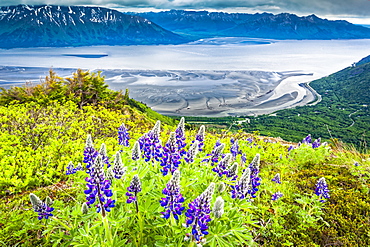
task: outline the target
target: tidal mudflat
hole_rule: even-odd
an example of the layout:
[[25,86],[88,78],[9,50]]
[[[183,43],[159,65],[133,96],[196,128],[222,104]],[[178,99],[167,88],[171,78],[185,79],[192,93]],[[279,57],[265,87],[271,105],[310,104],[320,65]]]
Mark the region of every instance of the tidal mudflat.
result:
[[181,45],[137,46],[104,46],[84,47],[44,48],[0,49],[0,86],[6,87],[23,84],[27,82],[38,83],[48,72],[51,67],[61,76],[68,76],[78,68],[102,72],[111,88],[117,90],[129,88],[131,97],[147,104],[160,113],[171,115],[200,116],[253,115],[263,114],[298,105],[303,105],[314,100],[314,92],[308,88],[304,84],[342,69],[370,54],[370,40],[286,40],[282,41],[272,40],[240,38],[214,38]]

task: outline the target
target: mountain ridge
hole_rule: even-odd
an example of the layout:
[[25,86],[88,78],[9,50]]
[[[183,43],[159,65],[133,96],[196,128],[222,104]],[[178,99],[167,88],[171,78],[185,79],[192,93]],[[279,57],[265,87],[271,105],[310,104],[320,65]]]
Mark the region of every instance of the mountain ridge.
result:
[[101,7],[68,6],[48,5],[19,5],[13,6],[0,7],[0,48],[28,47],[41,47],[45,46],[50,47],[75,46],[106,45],[169,44],[176,44],[185,42],[184,38],[167,30],[144,18],[136,16],[127,15],[115,10]]
[[211,36],[228,36],[249,37],[262,38],[285,39],[345,39],[370,38],[370,29],[362,26],[355,25],[343,20],[333,20],[322,19],[313,14],[312,15],[300,17],[294,14],[287,13],[283,13],[275,15],[270,13],[259,13],[253,14],[198,11],[171,10],[169,11],[156,12],[134,13],[151,20],[163,27],[176,33],[198,37],[206,35]]

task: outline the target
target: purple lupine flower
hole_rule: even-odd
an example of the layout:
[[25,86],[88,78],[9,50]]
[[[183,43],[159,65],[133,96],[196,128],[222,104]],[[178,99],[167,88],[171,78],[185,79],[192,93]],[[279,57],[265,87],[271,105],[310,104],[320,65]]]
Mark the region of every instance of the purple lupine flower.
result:
[[161,166],[164,168],[160,171],[162,172],[164,176],[168,174],[169,171],[173,174],[174,171],[178,169],[178,167],[181,162],[180,160],[181,158],[177,145],[176,138],[176,133],[171,131],[169,139],[163,148],[163,153],[162,157]]
[[246,155],[244,152],[241,157],[241,165],[244,165],[246,163],[247,159]]
[[114,160],[112,172],[113,172],[115,178],[120,180],[126,171],[126,169],[123,165],[122,159],[120,153],[121,152],[117,152]]
[[238,140],[235,140],[233,144],[230,149],[230,151],[235,161],[236,156],[239,154],[241,154],[240,150],[239,152],[239,147]]
[[103,162],[107,165],[108,169],[111,165],[109,161],[109,158],[107,154],[106,145],[103,143],[102,142],[100,149],[99,148],[99,153],[102,157]]
[[191,227],[192,229],[191,233],[198,244],[204,235],[208,235],[208,228],[207,224],[211,221],[210,215],[209,215],[211,211],[210,206],[215,187],[215,183],[211,183],[207,189],[193,201],[194,202],[189,203],[189,208],[185,214],[187,218],[186,223],[186,227]]
[[302,144],[310,144],[312,141],[311,134],[309,134],[309,135],[305,137],[302,141]]
[[358,167],[356,166],[360,166],[361,165],[357,162],[355,162],[354,165],[354,166]]
[[228,176],[228,168],[232,158],[232,155],[230,154],[226,154],[224,158],[211,170],[215,172],[220,176],[218,177],[222,177],[224,175]]
[[33,207],[34,211],[38,213],[38,219],[41,220],[44,218],[47,219],[52,216],[54,215],[51,213],[54,209],[55,208],[51,207],[51,203],[47,200],[44,202],[39,199],[40,198],[35,195],[36,194],[30,193],[30,200]]
[[249,193],[250,193],[253,198],[257,197],[255,195],[258,190],[258,186],[260,185],[261,178],[258,177],[259,173],[260,158],[260,154],[257,153],[256,155],[249,166],[249,167],[251,171],[250,185],[251,185]]
[[293,145],[290,145],[288,148],[288,152],[289,152],[294,149]]
[[182,214],[182,211],[186,208],[181,205],[184,201],[184,199],[180,191],[180,173],[177,169],[173,174],[172,178],[171,179],[163,190],[162,192],[166,197],[161,199],[160,202],[161,206],[166,210],[162,212],[163,218],[168,219],[171,215],[172,214],[175,219],[178,220],[178,216]]
[[231,197],[234,199],[245,199],[249,191],[250,186],[251,170],[248,168],[246,168],[243,173],[240,179],[236,184],[231,186],[232,190],[231,191]]
[[253,139],[251,138],[247,138],[246,141],[250,143],[254,142],[253,141]]
[[154,160],[159,161],[161,161],[160,160],[162,156],[162,151],[161,153],[162,147],[161,142],[159,138],[160,132],[160,126],[161,122],[158,120],[152,130],[142,136],[139,140],[139,142],[142,147],[142,155],[146,162],[150,161],[154,162]]
[[225,144],[219,142],[219,140],[218,140],[215,145],[213,150],[212,153],[207,155],[207,156],[211,156],[210,157],[203,160],[202,162],[207,162],[211,161],[211,164],[212,166],[219,162],[219,159],[222,155],[223,149],[224,151]]
[[186,118],[182,117],[175,131],[176,137],[176,141],[178,150],[180,155],[183,156],[187,153],[186,152],[184,148],[186,147],[186,144],[185,139],[186,141],[185,134],[185,119]]
[[194,161],[194,159],[198,152],[199,148],[199,144],[198,140],[195,140],[191,146],[190,147],[184,158],[184,160],[188,163],[193,163]]
[[118,144],[121,145],[126,146],[124,147],[129,147],[129,142],[130,136],[126,127],[124,123],[122,123],[120,127],[118,129]]
[[[195,138],[198,142],[198,147],[200,152],[203,151],[205,136],[205,127],[206,126],[202,125],[199,130]],[[193,142],[194,144],[194,141]]]
[[230,181],[236,181],[236,180],[238,177],[237,173],[238,171],[238,163],[236,162],[232,165],[231,165],[227,172],[227,177],[230,178]]
[[232,145],[236,142],[235,141],[234,137],[232,137],[230,138],[230,142]]
[[316,184],[315,193],[320,198],[320,202],[324,202],[327,200],[324,200],[330,198],[328,187],[326,181],[324,177],[321,177]]
[[271,200],[275,201],[282,197],[283,195],[283,193],[279,192],[277,192],[273,194],[271,198]]
[[76,173],[77,170],[74,166],[72,162],[73,161],[70,161],[67,166],[66,169],[66,175],[70,175]]
[[275,182],[276,183],[281,184],[280,174],[278,172],[271,181]]
[[114,205],[115,201],[110,198],[113,194],[111,188],[111,182],[105,178],[104,168],[104,164],[101,154],[96,159],[92,166],[91,166],[89,174],[90,176],[85,179],[87,188],[84,192],[86,194],[86,198],[87,202],[86,203],[89,207],[94,204],[97,203],[95,206],[97,207],[97,213],[101,212],[103,217],[106,217],[106,212],[110,212],[110,209],[116,205]]
[[83,171],[84,170],[82,165],[80,164],[82,163],[78,163],[75,169],[77,170],[75,171]]
[[136,160],[140,159],[141,155],[141,152],[140,145],[139,141],[136,141],[132,150],[132,160],[136,161]]
[[86,141],[84,152],[84,157],[83,162],[87,164],[86,165],[87,172],[88,174],[91,166],[94,162],[96,158],[99,154],[98,151],[95,150],[93,146],[93,143],[92,138],[90,134],[88,134]]
[[319,138],[315,140],[312,144],[312,148],[317,148],[321,146],[321,138]]
[[139,175],[135,175],[132,179],[129,187],[127,187],[128,192],[125,195],[129,197],[126,202],[129,203],[135,202],[136,210],[137,214],[139,212],[138,208],[138,204],[137,195],[142,190],[141,186],[141,182],[138,176]]

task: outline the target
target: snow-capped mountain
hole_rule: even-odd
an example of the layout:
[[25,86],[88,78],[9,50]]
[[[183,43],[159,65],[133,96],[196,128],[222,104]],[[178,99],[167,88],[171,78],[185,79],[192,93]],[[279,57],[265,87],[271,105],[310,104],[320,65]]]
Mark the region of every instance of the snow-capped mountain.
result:
[[184,38],[178,35],[164,29],[152,22],[142,17],[127,15],[112,9],[99,7],[65,6],[41,5],[37,6],[25,5],[0,7],[0,48],[51,46],[52,47],[67,46],[111,45],[152,44],[174,44],[184,42]]

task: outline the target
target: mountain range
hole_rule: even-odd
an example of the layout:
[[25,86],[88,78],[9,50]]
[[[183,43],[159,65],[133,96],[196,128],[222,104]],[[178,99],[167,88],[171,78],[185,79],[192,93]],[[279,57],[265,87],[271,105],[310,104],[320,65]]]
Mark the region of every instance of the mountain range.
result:
[[35,6],[29,5],[0,7],[0,48],[33,47],[54,47],[104,45],[140,45],[179,44],[202,38],[215,37],[247,37],[281,39],[351,39],[370,38],[370,29],[362,26],[352,24],[346,21],[331,21],[312,15],[304,17],[299,17],[293,14],[284,13],[276,15],[265,13],[250,14],[196,11],[172,10],[157,13],[153,12],[141,13],[124,13],[111,9],[98,7],[39,5]]
[[287,13],[283,13],[275,15],[270,13],[259,13],[253,14],[198,11],[170,10],[172,11],[157,12],[135,13],[135,14],[151,20],[164,28],[182,35],[186,35],[196,37],[230,36],[237,37],[249,37],[279,39],[349,39],[370,38],[370,29],[363,26],[355,25],[343,20],[339,20],[333,21],[320,18],[314,15],[300,17],[296,15]]
[[164,44],[175,44],[185,42],[184,38],[167,30],[144,18],[137,16],[127,15],[115,10],[105,8],[97,7],[65,6],[39,5],[37,6],[24,5],[0,7],[0,48],[28,47],[41,47],[46,46],[50,47],[69,46],[109,45]]

